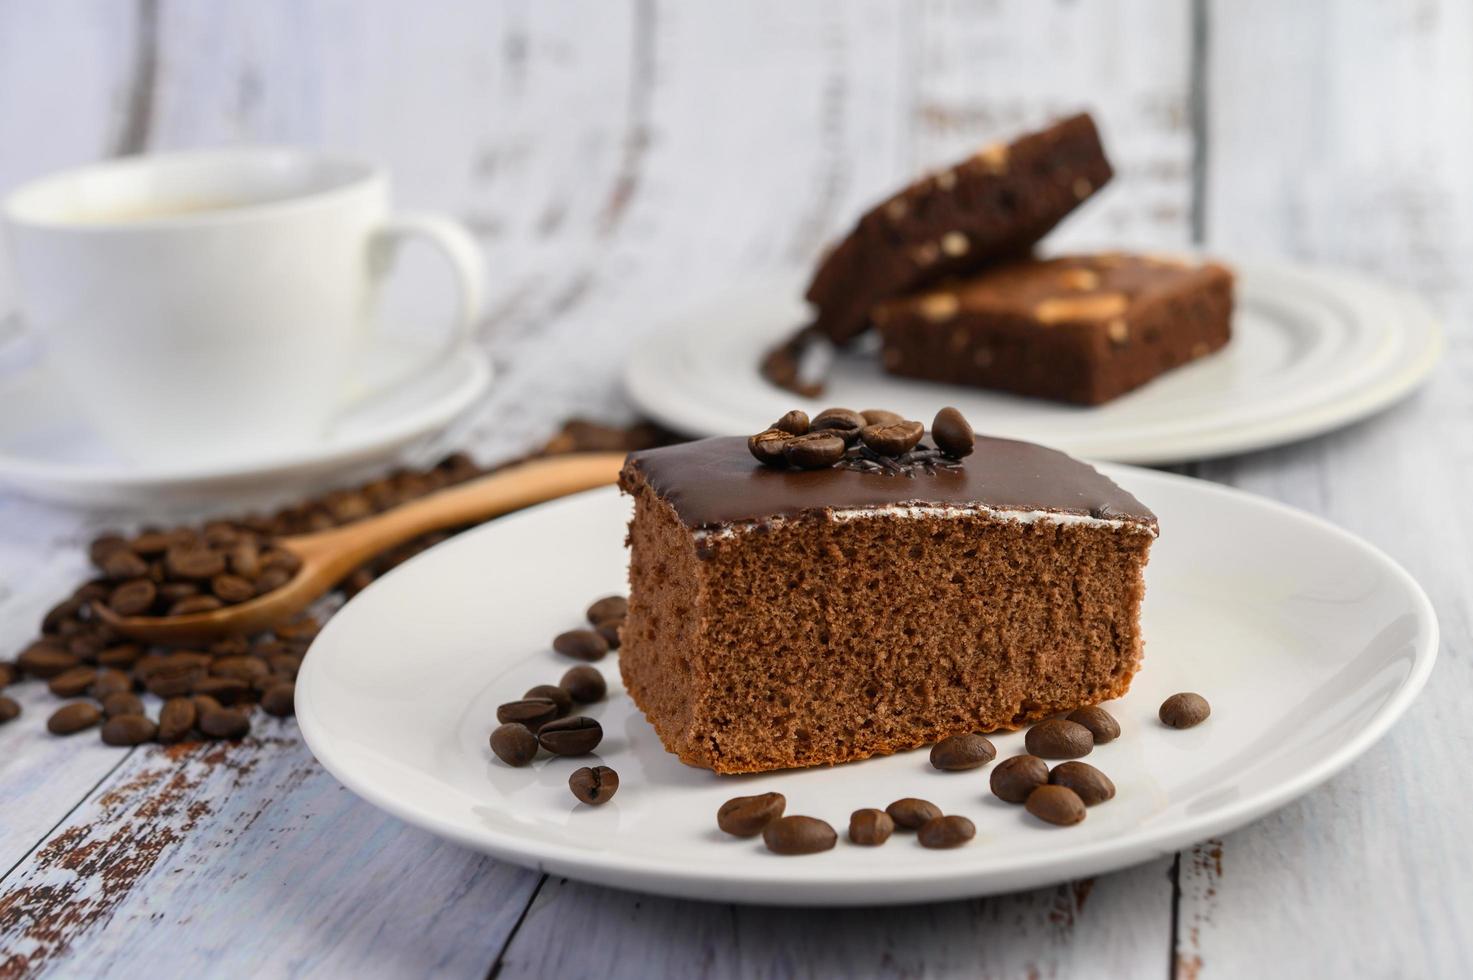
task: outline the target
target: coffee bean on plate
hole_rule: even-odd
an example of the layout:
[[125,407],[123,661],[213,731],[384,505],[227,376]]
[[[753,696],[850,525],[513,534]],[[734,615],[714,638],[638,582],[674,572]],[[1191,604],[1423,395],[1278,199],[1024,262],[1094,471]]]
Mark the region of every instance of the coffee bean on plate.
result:
[[823,411],[813,418],[810,427],[810,433],[819,432],[829,432],[839,435],[847,445],[858,440],[860,432],[868,423],[862,414],[843,408],[831,408]]
[[868,425],[872,425],[904,421],[904,417],[892,411],[877,409],[864,409],[859,413]]
[[607,684],[599,669],[586,665],[571,667],[562,677],[558,685],[566,690],[573,701],[586,704],[603,700],[607,692]]
[[244,711],[234,708],[222,707],[201,712],[198,721],[199,728],[205,735],[218,739],[236,740],[244,737],[250,732],[250,719]]
[[1172,695],[1160,706],[1159,717],[1163,724],[1175,729],[1191,728],[1207,719],[1211,710],[1206,698],[1194,693],[1187,692]]
[[992,761],[996,756],[996,750],[991,741],[979,734],[962,734],[948,737],[935,744],[930,751],[930,763],[935,769],[947,771],[960,771],[978,768]]
[[80,666],[70,669],[50,679],[47,686],[51,694],[63,698],[73,698],[84,694],[95,680],[97,672],[94,667]]
[[147,578],[138,578],[124,582],[111,591],[106,604],[119,615],[124,617],[144,615],[151,610],[158,595],[158,589],[154,582]]
[[102,709],[105,717],[110,718],[131,714],[138,715],[144,713],[144,707],[140,697],[128,691],[120,691],[107,696],[102,702]]
[[822,820],[806,816],[793,815],[780,817],[767,824],[763,829],[762,834],[765,844],[770,851],[784,855],[803,855],[832,849],[837,841],[837,834],[829,824]]
[[594,719],[583,716],[574,716],[546,722],[537,732],[539,745],[558,756],[580,756],[592,752],[601,741],[603,733],[600,724]]
[[773,792],[730,799],[719,808],[717,816],[718,827],[723,831],[736,837],[751,837],[760,833],[768,824],[782,816],[785,809],[786,800],[783,794]]
[[499,723],[519,723],[524,725],[531,731],[535,733],[544,725],[560,716],[556,702],[544,697],[534,697],[506,703],[497,707],[496,718]]
[[867,846],[876,846],[884,844],[893,833],[895,826],[894,820],[886,811],[875,808],[866,808],[854,811],[851,815],[848,832],[849,840],[856,845]]
[[975,826],[968,818],[957,815],[947,815],[934,818],[921,826],[917,832],[918,842],[924,847],[936,849],[954,848],[963,845],[975,837]]
[[886,808],[887,813],[898,827],[909,829],[917,829],[928,821],[943,815],[941,809],[931,802],[915,798],[904,798],[895,801]]
[[574,771],[569,778],[569,787],[575,797],[581,802],[591,805],[600,805],[607,802],[615,795],[619,786],[619,778],[616,771],[606,766],[580,768]]
[[1079,708],[1067,715],[1067,720],[1080,724],[1089,729],[1095,745],[1107,744],[1120,736],[1121,731],[1118,721],[1105,709],[1096,705]]
[[70,735],[95,726],[102,720],[102,712],[97,706],[89,702],[78,701],[69,703],[59,708],[48,718],[47,727],[52,734],[61,735]]
[[1067,787],[1076,793],[1085,806],[1092,806],[1113,798],[1117,792],[1113,782],[1100,770],[1086,763],[1075,761],[1060,763],[1051,772],[1048,779],[1051,784]]
[[603,637],[593,630],[579,629],[562,633],[553,640],[553,648],[559,653],[572,658],[591,662],[603,659],[609,651],[609,645]]
[[500,725],[490,736],[490,746],[494,754],[509,766],[518,767],[528,764],[535,756],[538,750],[538,743],[535,735],[525,725],[513,722]]
[[1025,736],[1025,746],[1030,754],[1046,759],[1072,759],[1088,755],[1093,749],[1093,737],[1089,729],[1079,723],[1057,718],[1043,721],[1030,728]]
[[762,464],[779,468],[786,467],[788,463],[785,453],[786,446],[794,438],[793,434],[774,428],[754,434],[748,438],[748,451]]
[[1006,802],[1018,804],[1024,803],[1034,789],[1048,782],[1049,772],[1047,765],[1042,759],[1031,755],[1018,755],[1005,760],[993,769],[990,778],[990,788],[994,795]]
[[4,724],[13,720],[21,714],[21,706],[14,699],[4,696],[0,696],[0,724]]
[[800,469],[818,469],[830,467],[844,458],[846,446],[843,438],[831,431],[811,431],[803,436],[791,437],[784,447],[784,455],[788,463]]
[[524,699],[545,699],[553,702],[557,711],[557,717],[561,717],[569,713],[572,707],[573,700],[569,693],[561,686],[542,684],[530,688],[524,695]]
[[134,746],[151,741],[156,737],[158,730],[157,724],[143,714],[124,714],[109,719],[102,725],[101,736],[103,743],[113,746]]
[[591,604],[587,610],[586,615],[588,622],[596,626],[608,620],[626,616],[628,607],[627,599],[621,595],[612,595],[600,599]]
[[924,434],[924,427],[920,422],[902,420],[868,425],[861,430],[860,437],[865,446],[877,453],[891,457],[898,457],[912,449],[917,445]]
[[622,639],[620,631],[624,618],[617,618],[604,621],[595,627],[595,631],[605,640],[610,650],[616,650],[620,648]]
[[1086,806],[1074,790],[1064,786],[1051,784],[1037,787],[1027,798],[1026,808],[1029,813],[1041,820],[1055,825],[1066,826],[1080,823],[1086,817]]
[[294,681],[281,681],[271,685],[262,694],[260,701],[261,707],[267,714],[277,717],[286,717],[294,715]]
[[188,697],[176,697],[166,700],[160,711],[157,737],[160,742],[171,743],[183,739],[195,725],[197,714],[195,699]]
[[810,429],[810,418],[803,410],[792,410],[786,413],[770,427],[793,435],[805,435]]
[[975,434],[971,426],[958,409],[949,406],[941,409],[934,418],[931,429],[932,439],[943,453],[954,458],[961,458],[970,454],[975,449]]

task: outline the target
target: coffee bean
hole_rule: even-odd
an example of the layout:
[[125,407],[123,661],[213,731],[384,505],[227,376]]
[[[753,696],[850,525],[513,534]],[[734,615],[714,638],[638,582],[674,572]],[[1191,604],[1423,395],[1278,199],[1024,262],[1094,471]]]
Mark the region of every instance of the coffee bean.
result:
[[48,719],[47,728],[53,735],[70,735],[95,726],[102,720],[102,713],[97,706],[89,702],[78,701],[69,703],[57,709]]
[[144,713],[144,708],[141,698],[129,691],[122,691],[111,694],[102,700],[102,710],[105,717],[112,718],[124,715],[138,715]]
[[195,682],[203,676],[203,672],[197,668],[186,668],[170,667],[150,672],[144,685],[150,693],[162,698],[169,698],[192,693]]
[[925,847],[935,849],[955,848],[968,842],[975,837],[975,826],[967,817],[956,815],[939,816],[928,821],[919,828],[917,834],[918,842]]
[[543,684],[534,686],[524,694],[524,699],[533,699],[540,698],[550,700],[555,704],[558,718],[568,714],[572,707],[572,698],[563,687]]
[[240,709],[223,707],[205,711],[200,714],[198,721],[199,728],[205,735],[218,739],[236,740],[244,737],[250,732],[250,723],[248,715]]
[[771,792],[763,794],[730,799],[719,808],[717,816],[718,827],[723,831],[736,837],[751,837],[760,833],[768,824],[782,816],[786,805],[784,794]]
[[270,592],[288,583],[292,579],[293,574],[282,568],[263,569],[255,581],[255,594],[259,596]]
[[211,590],[216,597],[226,604],[236,604],[247,601],[255,596],[255,584],[244,577],[228,573],[223,573],[213,577],[211,581]]
[[931,429],[932,439],[943,453],[954,458],[962,458],[972,453],[975,447],[975,435],[971,426],[960,412],[955,407],[944,407],[938,412],[933,421]]
[[128,542],[120,535],[114,532],[107,532],[93,539],[90,543],[88,549],[89,560],[96,566],[101,567],[107,556],[116,550],[128,548]]
[[810,432],[829,432],[840,436],[848,445],[858,440],[860,432],[868,423],[861,414],[842,408],[830,408],[820,413],[811,421]]
[[1207,700],[1198,694],[1186,692],[1172,695],[1160,706],[1159,717],[1163,724],[1175,729],[1191,728],[1207,719],[1211,710]]
[[[279,640],[297,640],[310,642],[321,632],[321,624],[316,618],[305,616],[291,622],[275,626],[274,633]],[[289,557],[294,563],[298,560],[288,552],[278,552]]]
[[591,604],[586,611],[586,615],[588,622],[596,626],[610,619],[622,618],[627,615],[628,607],[627,599],[621,595],[612,595],[600,599]]
[[84,607],[88,604],[74,595],[54,606],[43,617],[41,628],[42,633],[49,635],[58,633],[64,623],[75,623],[83,612]]
[[813,817],[793,815],[780,817],[767,824],[762,833],[765,845],[772,852],[784,855],[798,855],[815,853],[832,849],[837,841],[837,834],[828,823]]
[[852,843],[863,846],[876,846],[884,844],[894,831],[895,825],[894,820],[886,811],[874,808],[855,810],[851,815],[848,833],[849,839]]
[[515,767],[520,767],[529,763],[536,755],[538,748],[538,742],[533,732],[523,724],[513,722],[503,724],[494,730],[490,737],[490,746],[494,754],[506,764]]
[[609,651],[608,642],[601,636],[592,630],[580,629],[562,633],[553,640],[553,649],[559,653],[572,658],[591,662],[601,660]]
[[151,741],[157,736],[158,727],[152,720],[141,714],[124,714],[109,719],[102,725],[101,736],[103,743],[113,746],[134,746]]
[[201,581],[209,581],[226,570],[225,557],[221,554],[204,547],[183,545],[176,545],[169,548],[165,556],[165,568],[171,578]]
[[0,695],[0,724],[4,724],[13,720],[21,714],[21,706],[14,699]]
[[256,579],[261,572],[260,551],[258,544],[252,539],[245,539],[237,542],[231,549],[227,558],[228,566],[231,572],[240,577],[249,581]]
[[107,600],[107,605],[120,616],[134,616],[147,614],[152,608],[158,594],[157,586],[148,578],[137,578],[125,582],[113,589]]
[[931,802],[915,798],[904,798],[891,803],[885,810],[899,828],[917,829],[928,821],[943,815],[941,809]]
[[113,550],[105,556],[99,567],[107,578],[114,581],[122,581],[145,576],[149,573],[148,563],[134,551],[125,546]]
[[213,596],[201,595],[195,595],[180,600],[169,607],[166,615],[173,616],[181,616],[205,613],[214,611],[223,607],[223,603]]
[[601,805],[609,801],[619,789],[619,778],[616,771],[606,766],[580,768],[574,771],[569,778],[569,787],[575,797],[583,803],[590,805]]
[[607,620],[597,625],[594,630],[605,640],[611,650],[616,650],[620,648],[622,640],[620,629],[625,619],[620,618]]
[[223,706],[212,697],[205,695],[196,695],[191,698],[196,710],[198,716],[208,711],[220,710]]
[[132,668],[143,654],[141,648],[134,644],[121,644],[104,650],[98,655],[97,662],[100,667],[124,670]]
[[29,646],[18,655],[16,663],[23,673],[41,679],[48,679],[59,675],[80,665],[81,659],[64,648],[48,641],[40,641]]
[[990,775],[990,788],[994,795],[1006,802],[1018,804],[1025,802],[1033,790],[1048,782],[1049,771],[1046,763],[1040,758],[1030,755],[1018,755],[1005,760],[996,766]]
[[0,688],[7,686],[19,680],[20,672],[16,665],[4,661],[0,661]]
[[1121,731],[1118,721],[1104,708],[1097,706],[1088,706],[1074,710],[1066,718],[1089,729],[1095,745],[1107,744],[1120,736]]
[[843,459],[846,446],[843,438],[831,431],[812,431],[804,436],[791,437],[784,448],[784,456],[790,465],[803,469],[820,469],[829,467]]
[[217,658],[209,666],[211,673],[220,677],[236,679],[248,682],[269,673],[270,669],[266,662],[254,656],[243,655]]
[[160,742],[169,743],[178,741],[185,737],[194,726],[197,716],[195,700],[187,697],[176,697],[166,700],[160,712],[157,737]]
[[294,700],[295,684],[290,681],[274,683],[263,692],[260,701],[261,707],[267,714],[277,717],[288,717],[294,715]]
[[251,684],[243,679],[229,677],[205,676],[194,679],[190,693],[212,697],[223,705],[234,705],[252,690]]
[[859,412],[864,419],[867,425],[876,425],[904,421],[904,417],[897,413],[891,411],[878,409],[866,409]]
[[132,550],[142,556],[151,558],[164,554],[171,542],[170,536],[160,532],[143,532],[132,539],[131,544]]
[[1086,806],[1092,806],[1113,798],[1116,792],[1113,782],[1100,770],[1086,763],[1071,761],[1059,764],[1050,772],[1049,780],[1051,784],[1067,787],[1075,792]]
[[921,423],[913,421],[899,421],[868,425],[861,430],[860,437],[864,444],[875,452],[885,456],[898,457],[912,449],[917,445],[924,434],[924,428]]
[[782,468],[788,465],[785,450],[788,444],[795,437],[791,434],[774,428],[752,435],[748,440],[748,448],[751,455],[764,465]]
[[607,692],[607,684],[602,674],[594,666],[580,665],[570,668],[562,677],[558,685],[565,689],[573,701],[586,704],[603,700]]
[[558,756],[578,756],[591,753],[602,740],[603,732],[600,724],[594,719],[583,716],[574,716],[546,722],[537,732],[539,745]]
[[810,418],[804,411],[795,409],[786,413],[770,427],[794,435],[805,435],[810,429]]
[[1027,799],[1026,808],[1028,812],[1039,819],[1052,824],[1063,826],[1073,825],[1082,821],[1086,815],[1086,806],[1073,789],[1060,785],[1043,785],[1034,789]]
[[183,599],[200,594],[200,588],[193,582],[165,582],[157,586],[157,596],[160,603],[169,606]]
[[996,750],[991,741],[979,734],[964,734],[949,737],[935,744],[930,751],[930,763],[935,769],[947,771],[960,771],[974,769],[990,763],[996,756]]
[[47,686],[51,694],[63,698],[72,698],[77,697],[85,693],[95,679],[97,674],[94,668],[83,666],[79,666],[66,671],[50,679]]
[[1025,736],[1025,746],[1030,754],[1046,759],[1072,759],[1088,755],[1093,749],[1093,737],[1089,729],[1078,723],[1061,719],[1048,719],[1032,727]]
[[116,693],[131,692],[133,688],[133,679],[121,670],[110,668],[103,668],[96,671],[95,677],[87,691],[88,695],[100,701]]
[[559,711],[556,703],[550,699],[541,697],[534,697],[506,703],[497,708],[496,716],[499,723],[519,723],[524,725],[535,734],[543,725],[559,717]]

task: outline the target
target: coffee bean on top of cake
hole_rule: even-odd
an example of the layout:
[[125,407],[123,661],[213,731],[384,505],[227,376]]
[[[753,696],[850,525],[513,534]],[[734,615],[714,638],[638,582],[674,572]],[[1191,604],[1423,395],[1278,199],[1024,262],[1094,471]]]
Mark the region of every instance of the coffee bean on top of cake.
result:
[[811,420],[801,411],[789,412],[767,429],[748,438],[748,452],[761,463],[775,469],[815,470],[837,466],[868,472],[896,475],[956,468],[961,458],[971,453],[976,441],[971,427],[958,410],[948,407],[939,411],[930,429],[934,446],[922,443],[927,431],[923,424],[884,410],[853,411],[845,408],[828,408]]

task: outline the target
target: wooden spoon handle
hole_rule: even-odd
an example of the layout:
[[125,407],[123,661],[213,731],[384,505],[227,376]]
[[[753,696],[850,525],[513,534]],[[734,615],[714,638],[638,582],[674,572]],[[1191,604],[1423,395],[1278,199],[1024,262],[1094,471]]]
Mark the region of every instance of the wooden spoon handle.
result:
[[429,495],[344,527],[294,538],[289,543],[291,549],[305,559],[320,562],[330,574],[344,575],[373,557],[424,534],[475,523],[531,505],[616,482],[625,457],[623,453],[580,453],[528,461]]

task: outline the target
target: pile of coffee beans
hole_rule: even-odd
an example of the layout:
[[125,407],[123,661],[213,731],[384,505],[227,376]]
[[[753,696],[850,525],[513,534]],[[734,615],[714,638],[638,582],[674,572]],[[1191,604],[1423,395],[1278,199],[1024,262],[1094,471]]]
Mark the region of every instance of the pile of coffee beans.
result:
[[921,443],[927,433],[923,424],[886,410],[870,409],[858,412],[843,408],[828,408],[811,419],[802,410],[791,410],[765,430],[748,438],[748,449],[761,464],[778,469],[814,470],[839,466],[866,472],[914,475],[959,467],[959,461],[975,449],[975,434],[959,411],[948,406],[937,413],[930,430],[934,447]]
[[628,604],[624,596],[612,595],[598,600],[589,606],[585,615],[591,629],[583,628],[567,631],[554,638],[552,646],[555,651],[570,658],[590,662],[595,662],[604,658],[608,652],[619,648],[621,631],[627,614]]
[[1118,721],[1103,707],[1091,706],[1074,710],[1065,718],[1048,719],[1033,726],[1024,736],[1027,753],[1006,759],[994,768],[990,777],[990,789],[996,797],[1008,803],[1024,805],[1029,813],[1047,823],[1060,826],[1076,825],[1085,818],[1087,808],[1114,798],[1116,786],[1102,771],[1086,763],[1074,761],[1063,762],[1050,770],[1046,759],[1075,760],[1090,753],[1096,744],[1105,744],[1117,738],[1121,731]]

